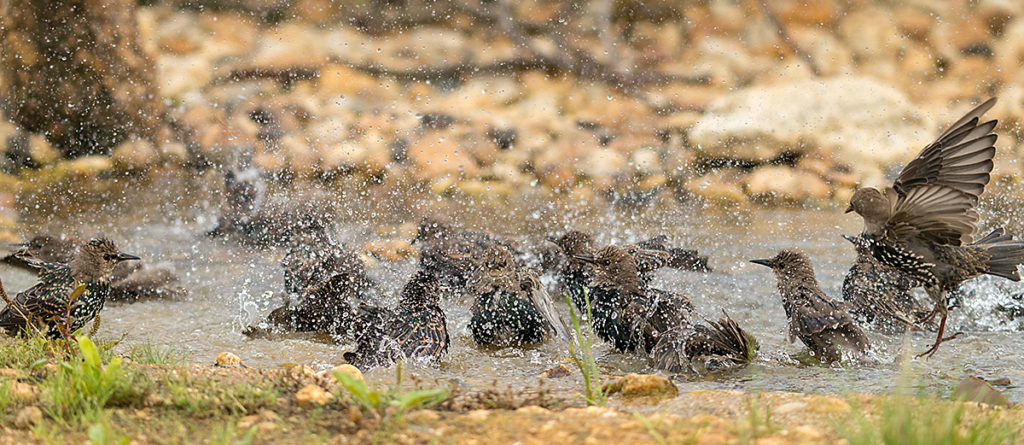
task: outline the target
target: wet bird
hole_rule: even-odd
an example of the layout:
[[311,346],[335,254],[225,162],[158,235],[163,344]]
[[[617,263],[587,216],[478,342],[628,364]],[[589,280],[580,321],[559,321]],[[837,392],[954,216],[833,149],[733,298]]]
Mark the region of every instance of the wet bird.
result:
[[501,246],[494,246],[484,252],[479,261],[480,265],[471,277],[468,285],[469,295],[473,296],[470,325],[473,338],[478,344],[499,347],[531,345],[542,342],[550,335],[566,341],[570,339],[567,327],[555,309],[550,296],[546,291],[535,270],[516,266],[512,252]]
[[844,279],[842,290],[843,300],[851,306],[850,312],[860,324],[886,334],[898,334],[904,332],[909,328],[932,329],[932,326],[919,324],[918,320],[928,311],[913,295],[911,291],[920,284],[909,278],[893,267],[880,263],[871,255],[870,246],[867,240],[861,237],[844,235],[855,247],[857,257]]
[[502,246],[518,253],[517,243],[509,238],[488,232],[476,230],[457,230],[449,224],[436,218],[429,217],[422,219],[418,226],[417,233],[412,242],[420,245],[419,262],[422,269],[432,272],[439,278],[446,289],[458,293],[464,293],[466,284],[477,265],[477,259],[488,249],[495,246]]
[[[699,255],[698,251],[666,246],[667,236],[661,235],[638,243],[621,246],[633,257],[642,281],[649,281],[653,272],[662,267],[672,267],[682,270],[711,271],[707,264],[708,257]],[[584,307],[584,298],[583,293],[588,287],[593,277],[592,265],[574,257],[579,254],[593,254],[597,250],[592,235],[575,230],[567,232],[559,237],[549,236],[547,240],[559,247],[567,258],[559,272],[559,277],[566,288],[573,304],[581,312]]]
[[823,363],[837,362],[842,359],[845,351],[861,358],[870,348],[869,340],[842,304],[829,298],[820,288],[810,261],[804,253],[784,249],[771,259],[757,259],[750,262],[772,268],[775,274],[784,309],[789,320],[789,335],[791,343],[798,338],[807,346],[813,356]]
[[[143,300],[181,297],[187,293],[181,285],[178,276],[171,270],[165,267],[153,266],[143,261],[119,262],[115,267],[110,278],[110,292],[106,301],[119,302],[131,302]],[[32,260],[56,263],[68,263],[74,254],[85,241],[71,235],[63,235],[37,234],[24,243],[15,244],[18,250],[0,259],[3,263],[34,272],[36,268],[31,265]]]
[[594,265],[594,277],[589,286],[592,321],[595,332],[603,339],[611,343],[618,351],[649,352],[665,333],[682,325],[688,319],[693,307],[689,299],[683,295],[654,288],[642,279],[636,260],[625,248],[617,246],[607,246],[592,254],[576,254],[575,258]]
[[934,354],[942,343],[958,336],[944,337],[948,308],[948,294],[957,290],[962,282],[986,273],[1019,282],[1020,276],[1016,266],[1024,262],[1024,244],[997,229],[980,240],[974,241],[979,216],[975,209],[993,168],[996,120],[981,122],[981,116],[995,104],[994,98],[979,105],[953,124],[934,141],[923,149],[900,173],[893,185],[882,190],[869,187],[858,189],[851,198],[847,212],[855,211],[863,218],[865,226],[862,236],[868,241],[872,255],[882,263],[894,267],[907,276],[921,282],[935,306],[927,318],[941,315],[935,343],[921,356]]
[[[10,334],[14,334],[30,326],[36,326],[52,337],[60,337],[80,329],[101,311],[110,292],[110,279],[116,265],[123,261],[140,259],[138,257],[121,252],[111,240],[99,238],[82,245],[67,263],[57,263],[28,258],[29,264],[38,269],[39,283],[17,295],[12,304],[0,312],[0,326]],[[72,300],[72,294],[80,284],[85,284],[85,291]]]
[[448,350],[450,343],[445,315],[440,306],[440,281],[432,273],[421,270],[414,275],[404,287],[399,297],[398,304],[394,311],[388,311],[370,306],[364,307],[360,316],[361,324],[382,326],[382,329],[360,329],[356,351],[346,353],[344,357],[347,362],[363,370],[378,366],[386,366],[400,358],[437,363]]
[[723,311],[723,317],[716,322],[710,320],[707,324],[695,323],[686,323],[665,333],[651,351],[651,360],[655,368],[674,373],[694,373],[701,374],[746,364],[753,360],[759,347],[755,337],[743,329]]
[[243,333],[251,337],[262,335],[268,328],[280,331],[317,332],[337,337],[351,334],[356,316],[354,310],[356,306],[374,300],[376,284],[368,277],[364,263],[358,256],[335,241],[326,226],[314,225],[298,229],[291,240],[289,249],[281,263],[284,274],[285,300],[283,305],[271,311],[264,323],[246,328]]

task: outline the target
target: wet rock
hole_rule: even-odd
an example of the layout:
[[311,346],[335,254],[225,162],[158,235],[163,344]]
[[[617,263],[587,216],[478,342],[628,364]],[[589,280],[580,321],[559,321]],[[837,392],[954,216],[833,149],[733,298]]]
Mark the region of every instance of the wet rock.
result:
[[308,384],[298,391],[295,395],[295,401],[296,405],[302,408],[307,409],[314,408],[312,407],[325,405],[332,399],[332,395],[317,385],[313,384]]
[[963,379],[953,393],[953,399],[989,404],[989,405],[1008,406],[1009,402],[1001,391],[997,390],[987,381],[978,377],[970,376]]
[[158,157],[157,151],[152,142],[142,139],[134,139],[123,142],[113,149],[111,155],[114,165],[124,170],[134,171],[143,170],[155,163]]
[[818,149],[854,166],[859,171],[877,172],[889,166],[906,161],[931,140],[934,126],[930,120],[922,117],[904,94],[892,87],[865,77],[841,77],[822,80],[813,80],[750,88],[722,97],[713,103],[709,112],[695,124],[690,134],[690,141],[700,155],[707,158],[757,163],[774,159],[786,154],[799,154]]
[[544,378],[559,378],[566,377],[572,374],[572,372],[565,364],[560,364],[552,368],[545,370],[539,375]]
[[687,179],[683,186],[684,191],[700,198],[705,202],[723,204],[735,204],[747,202],[747,198],[743,191],[738,173],[734,171],[723,170],[699,177]]
[[780,166],[770,166],[757,169],[746,178],[746,192],[753,198],[770,203],[789,202],[798,202],[810,199],[827,199],[832,193],[831,187],[818,175],[808,172]]
[[669,397],[675,397],[678,393],[678,389],[672,381],[664,377],[649,375],[643,375],[629,374],[605,385],[602,389],[611,395],[616,394],[626,397],[656,397],[660,398]]
[[27,429],[40,423],[43,419],[43,414],[40,408],[33,406],[26,406],[19,410],[16,415],[14,423],[18,428]]
[[222,352],[217,356],[216,361],[216,366],[231,367],[245,367],[241,359],[236,355],[230,352]]

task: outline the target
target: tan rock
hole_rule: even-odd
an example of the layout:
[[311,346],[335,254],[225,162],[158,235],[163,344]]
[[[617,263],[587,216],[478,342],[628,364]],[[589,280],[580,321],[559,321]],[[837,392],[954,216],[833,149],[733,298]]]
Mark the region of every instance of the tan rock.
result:
[[746,193],[753,198],[775,202],[795,202],[810,199],[826,199],[831,195],[832,189],[821,177],[809,172],[796,170],[781,166],[768,166],[757,169],[746,178]]
[[42,134],[31,133],[28,138],[29,148],[29,155],[34,161],[42,165],[50,164],[60,159],[61,155],[59,151],[54,148]]
[[650,375],[643,375],[629,374],[605,385],[603,389],[609,394],[617,394],[626,397],[643,397],[647,396],[656,397],[673,397],[678,394],[678,389],[675,384],[665,377]]
[[12,368],[0,368],[0,378],[15,379],[19,377],[19,372]]
[[97,155],[85,156],[57,164],[65,169],[69,175],[80,177],[95,177],[100,173],[111,169],[113,165],[109,157]]
[[40,423],[43,419],[43,414],[40,408],[33,406],[27,406],[20,409],[16,415],[14,423],[18,428],[27,429]]
[[349,364],[344,364],[333,367],[330,371],[329,375],[330,374],[333,379],[333,373],[342,373],[347,374],[355,378],[360,381],[365,381],[364,377],[361,371],[357,368]]
[[327,404],[332,399],[332,395],[317,385],[313,384],[308,384],[297,392],[295,395],[295,401],[296,405],[302,408],[307,409],[317,406],[322,406]]
[[36,386],[26,383],[15,381],[10,387],[13,398],[17,400],[26,401],[33,400],[38,397],[40,391]]
[[219,366],[233,367],[236,366],[244,366],[242,360],[236,355],[230,352],[222,352],[217,356],[216,361],[216,365]]
[[687,180],[683,187],[686,192],[696,196],[707,202],[723,204],[733,204],[746,202],[747,198],[740,184],[740,178],[735,172],[729,171],[718,171],[707,175]]
[[150,166],[156,162],[158,157],[158,153],[152,142],[144,139],[136,139],[123,142],[113,149],[111,155],[114,165],[125,170],[141,170]]

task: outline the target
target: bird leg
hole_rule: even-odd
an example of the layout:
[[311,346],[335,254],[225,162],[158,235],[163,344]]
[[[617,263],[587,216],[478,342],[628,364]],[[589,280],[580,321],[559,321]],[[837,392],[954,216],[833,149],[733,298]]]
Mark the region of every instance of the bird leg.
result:
[[923,324],[928,322],[932,320],[940,310],[940,305],[941,303],[937,303],[933,309],[928,313],[924,316],[918,320],[918,324]]
[[953,339],[959,336],[962,332],[958,332],[948,337],[943,337],[946,322],[948,314],[947,310],[942,310],[941,317],[936,340],[934,344],[926,351],[916,356],[918,358],[925,356],[930,357],[936,352],[940,344]]

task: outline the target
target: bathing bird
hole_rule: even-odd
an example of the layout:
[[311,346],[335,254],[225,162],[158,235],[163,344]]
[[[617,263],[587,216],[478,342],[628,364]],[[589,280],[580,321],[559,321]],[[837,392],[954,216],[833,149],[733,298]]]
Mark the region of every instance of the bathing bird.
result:
[[716,321],[709,321],[705,324],[701,323],[685,323],[666,332],[657,342],[651,352],[651,362],[655,368],[674,373],[694,373],[699,374],[744,365],[753,360],[759,347],[755,337],[743,329],[723,310],[723,317]]
[[925,320],[940,315],[935,343],[919,356],[932,356],[942,343],[960,335],[944,336],[948,311],[948,294],[957,290],[964,281],[986,273],[1016,281],[1021,280],[1017,266],[1024,262],[1024,244],[997,228],[980,240],[975,241],[979,216],[976,210],[979,198],[990,179],[997,136],[994,132],[996,120],[981,122],[981,117],[996,103],[993,97],[977,106],[953,124],[906,165],[892,185],[882,190],[870,187],[860,188],[852,195],[847,212],[855,212],[863,218],[865,226],[861,236],[867,240],[872,255],[882,263],[894,267],[910,278],[921,282],[935,306]]
[[385,366],[398,359],[417,360],[436,364],[449,349],[450,339],[448,334],[446,317],[440,306],[440,282],[436,276],[430,272],[420,270],[406,283],[399,296],[397,307],[392,311],[386,311],[370,306],[364,306],[359,317],[363,324],[371,324],[384,327],[380,329],[363,329],[358,333],[357,350],[344,354],[345,361],[363,370],[378,366]]
[[689,299],[680,294],[654,288],[641,278],[636,258],[621,246],[607,246],[592,254],[575,254],[576,258],[594,266],[594,277],[588,287],[591,306],[592,324],[599,337],[613,344],[616,349],[623,352],[649,352],[665,333],[680,326],[688,320],[693,307]]
[[418,226],[417,233],[412,242],[420,246],[419,259],[420,267],[436,275],[440,279],[445,290],[460,294],[466,291],[466,285],[477,266],[477,261],[486,250],[495,246],[503,246],[518,255],[519,249],[518,242],[512,238],[481,230],[458,230],[450,224],[436,217],[427,217],[422,219]]
[[539,343],[551,335],[565,341],[570,340],[568,328],[554,307],[551,298],[540,281],[537,270],[517,266],[511,251],[502,246],[493,246],[485,251],[479,261],[479,266],[468,282],[469,295],[473,295],[472,314],[470,327],[474,340],[481,345],[500,347],[529,345]]
[[862,327],[866,327],[885,334],[900,334],[910,328],[933,330],[934,326],[917,322],[928,309],[915,298],[911,291],[920,284],[903,274],[897,269],[881,263],[872,256],[869,243],[863,237],[842,235],[853,244],[857,255],[844,280],[842,288],[843,299],[850,307],[850,313]]
[[789,321],[789,337],[791,342],[800,339],[807,347],[812,355],[823,363],[831,363],[841,361],[845,352],[860,358],[871,348],[868,338],[842,304],[830,298],[821,290],[809,258],[800,251],[784,250],[771,259],[755,259],[750,262],[771,268],[775,274],[784,309]]
[[[116,265],[123,261],[140,259],[138,257],[121,252],[113,242],[105,238],[93,239],[81,246],[67,263],[56,263],[25,257],[31,266],[38,270],[39,283],[17,295],[12,302],[0,312],[0,327],[12,335],[31,326],[37,327],[51,337],[60,337],[73,333],[95,318],[102,309],[110,292],[110,279]],[[79,285],[85,285],[84,291],[73,298],[73,294]]]

